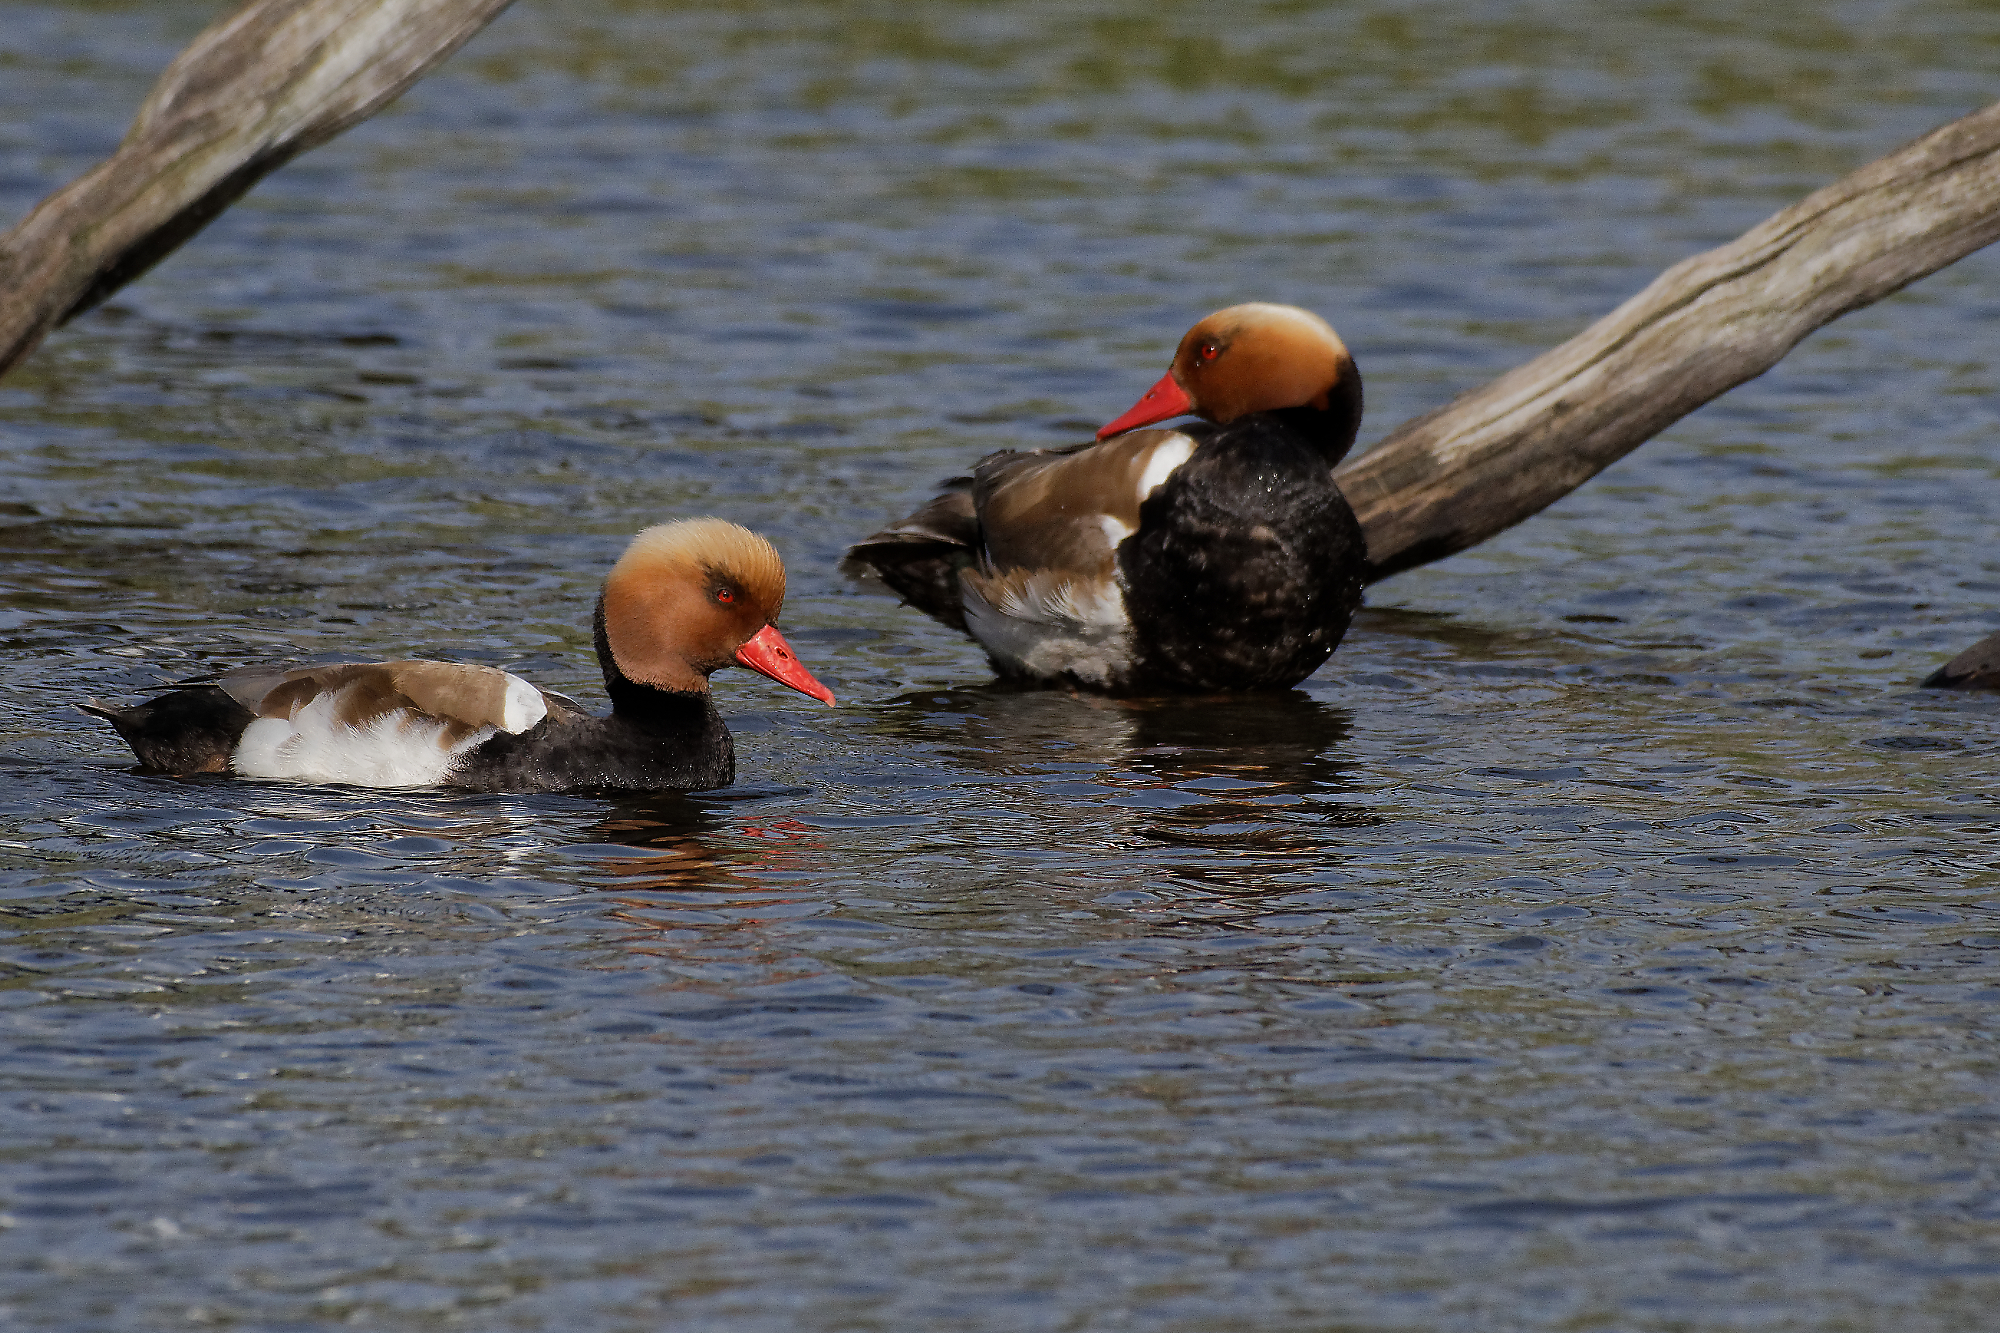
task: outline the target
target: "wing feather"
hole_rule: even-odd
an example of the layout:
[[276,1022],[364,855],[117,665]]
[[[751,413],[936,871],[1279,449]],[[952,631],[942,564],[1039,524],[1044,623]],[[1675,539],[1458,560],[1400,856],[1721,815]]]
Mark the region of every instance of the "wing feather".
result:
[[957,573],[972,563],[978,546],[979,524],[972,496],[972,478],[960,477],[944,482],[945,490],[908,516],[850,547],[841,566],[852,578],[872,573],[920,611],[955,629],[965,630]]
[[[850,576],[873,575],[932,618],[986,641],[967,616],[989,620],[997,604],[969,607],[961,578],[1035,576],[1035,591],[1018,597],[995,586],[993,596],[1021,607],[1032,622],[1049,613],[1059,622],[1096,623],[1100,599],[1096,592],[1116,579],[1116,548],[1139,528],[1141,503],[1197,448],[1204,426],[1182,430],[1138,430],[1107,440],[1048,450],[998,451],[979,459],[970,476],[950,479],[942,492],[913,513],[850,547],[842,566]],[[1062,587],[1092,590],[1076,599],[1077,615],[1064,614]]]
[[1083,449],[989,456],[974,472],[975,496],[981,524],[984,564],[994,572],[1028,569],[1057,571],[1069,577],[1100,579],[1112,576],[1118,544],[1138,529],[1142,502],[1196,448],[1197,440],[1180,430],[1136,430]]
[[321,696],[335,699],[335,720],[347,726],[362,730],[401,709],[421,713],[447,723],[453,736],[487,727],[516,734],[532,727],[548,713],[548,702],[534,686],[512,674],[488,666],[416,660],[318,666],[272,673],[255,667],[223,676],[222,687],[262,717],[287,718]]

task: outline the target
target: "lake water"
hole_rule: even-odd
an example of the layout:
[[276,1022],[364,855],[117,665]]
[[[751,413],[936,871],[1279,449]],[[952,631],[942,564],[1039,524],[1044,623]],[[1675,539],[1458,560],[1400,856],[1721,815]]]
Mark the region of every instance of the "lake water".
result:
[[[1832,327],[1543,515],[1475,551],[1379,585],[1334,661],[1286,697],[1137,704],[997,690],[978,650],[835,571],[839,551],[989,448],[1075,442],[1150,385],[1195,317],[1240,299],[1292,300],[1337,324],[1367,377],[1370,439],[1570,335],[1672,263],[1994,95],[2000,31],[1983,3],[1657,4],[624,3],[524,0],[392,110],[274,176],[180,253],[0,381],[0,922],[0,1326],[25,1329],[1132,1330],[1975,1330],[2000,1298],[2000,699],[1915,690],[1934,665],[2000,623],[2000,251],[1976,256]],[[768,532],[791,565],[786,633],[843,704],[830,711],[741,671],[717,678],[740,748],[739,786],[694,798],[494,797],[147,777],[73,698],[128,697],[215,665],[343,653],[488,661],[600,700],[586,623],[603,570],[639,526],[704,512]],[[0,3],[0,213],[10,220],[112,149],[149,82],[218,4]]]

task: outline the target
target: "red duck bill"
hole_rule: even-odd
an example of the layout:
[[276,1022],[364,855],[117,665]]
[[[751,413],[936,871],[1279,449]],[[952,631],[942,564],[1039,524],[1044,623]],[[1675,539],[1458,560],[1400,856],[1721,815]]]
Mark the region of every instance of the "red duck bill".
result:
[[1174,417],[1192,414],[1195,409],[1189,396],[1169,372],[1148,390],[1132,408],[1096,432],[1096,438],[1103,440],[1124,432]]
[[738,649],[735,655],[737,663],[831,706],[837,704],[834,695],[808,672],[775,626],[767,625]]

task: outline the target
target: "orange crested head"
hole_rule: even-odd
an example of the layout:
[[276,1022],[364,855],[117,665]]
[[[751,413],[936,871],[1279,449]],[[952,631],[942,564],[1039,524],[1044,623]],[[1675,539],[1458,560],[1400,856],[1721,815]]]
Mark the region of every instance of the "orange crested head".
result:
[[1350,446],[1360,418],[1360,376],[1351,355],[1339,336],[1324,319],[1299,307],[1269,303],[1248,303],[1219,310],[1199,321],[1184,335],[1168,372],[1133,408],[1098,431],[1099,439],[1181,415],[1194,415],[1223,426],[1252,413],[1301,408],[1336,414],[1352,426],[1332,433],[1345,436],[1338,453]]
[[706,690],[708,674],[735,661],[832,705],[834,697],[799,664],[773,623],[783,605],[787,580],[782,560],[767,540],[743,527],[711,516],[672,522],[645,529],[633,539],[606,579],[602,602],[605,643],[616,671],[635,682],[681,692]]

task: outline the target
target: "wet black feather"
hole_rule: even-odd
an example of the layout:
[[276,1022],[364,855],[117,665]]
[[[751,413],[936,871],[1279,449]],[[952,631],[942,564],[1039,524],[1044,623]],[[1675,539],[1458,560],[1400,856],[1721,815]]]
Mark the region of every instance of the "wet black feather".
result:
[[1360,601],[1367,547],[1351,509],[1333,482],[1323,452],[1274,414],[1255,414],[1224,427],[1193,428],[1188,433],[1207,436],[1193,454],[1142,504],[1140,530],[1119,546],[1119,566],[1135,640],[1135,671],[1126,691],[1288,689],[1320,667],[1337,647]]

